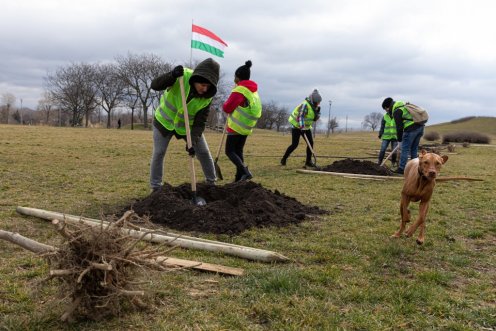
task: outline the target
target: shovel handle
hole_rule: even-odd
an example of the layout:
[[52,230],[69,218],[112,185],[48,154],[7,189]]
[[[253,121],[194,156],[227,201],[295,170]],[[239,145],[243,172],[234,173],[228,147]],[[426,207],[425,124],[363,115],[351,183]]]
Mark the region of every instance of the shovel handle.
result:
[[308,147],[312,153],[312,154],[316,161],[316,156],[314,151],[309,141],[308,140],[308,139],[305,134],[305,132],[302,132],[302,135],[305,140]]
[[398,148],[399,148],[400,145],[399,142],[396,146],[381,164],[380,166],[384,166],[384,165],[389,158],[395,153]]
[[[186,132],[186,136],[188,149],[192,147],[191,132],[190,133],[189,116],[187,106],[185,91],[184,86],[184,78],[182,75],[179,79],[180,88],[182,103],[184,114]],[[191,155],[190,160],[191,178],[192,182],[191,185],[193,194],[197,193],[196,192],[196,176],[194,164],[194,157]]]
[[218,160],[223,143],[226,133],[227,129],[228,121],[227,118],[224,126],[222,135],[221,139],[216,155],[216,160]]

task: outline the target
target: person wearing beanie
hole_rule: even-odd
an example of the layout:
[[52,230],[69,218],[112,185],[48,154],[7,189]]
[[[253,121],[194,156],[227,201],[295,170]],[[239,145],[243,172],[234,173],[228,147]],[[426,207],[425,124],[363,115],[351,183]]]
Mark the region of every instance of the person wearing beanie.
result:
[[258,84],[250,79],[252,62],[249,60],[235,71],[234,80],[235,85],[230,95],[223,105],[223,111],[228,114],[227,125],[227,135],[225,153],[236,168],[235,178],[235,182],[253,178],[252,174],[248,169],[244,160],[244,147],[248,136],[252,134],[253,129],[261,116],[262,110],[261,101],[258,92]]
[[382,108],[392,114],[396,127],[397,141],[401,143],[400,161],[396,173],[403,174],[408,158],[413,159],[418,157],[418,149],[421,138],[423,136],[425,124],[423,123],[415,123],[412,116],[408,111],[403,101],[395,101],[393,98],[390,97],[383,99]]
[[[287,149],[280,162],[285,167],[288,158],[293,151],[298,147],[301,135],[305,135],[313,149],[313,139],[311,130],[313,123],[317,121],[320,117],[320,105],[322,98],[318,90],[314,89],[310,95],[300,104],[294,109],[288,120],[291,125],[292,140],[291,144]],[[316,165],[311,161],[312,151],[309,146],[307,146],[305,167],[310,168],[314,168]]]
[[[186,125],[190,125],[191,131],[192,148],[186,150],[190,156],[196,156],[200,162],[207,183],[214,184],[217,179],[213,160],[203,133],[209,112],[212,99],[216,95],[220,68],[219,64],[209,57],[198,64],[194,70],[178,65],[171,71],[159,76],[152,81],[151,88],[156,91],[165,91],[161,97],[159,105],[154,113],[153,124],[153,149],[150,170],[150,186],[153,191],[157,191],[162,187],[164,160],[168,145],[172,137],[186,140]],[[184,122],[184,112],[179,81],[179,77],[184,77],[186,100],[188,107],[189,123]]]

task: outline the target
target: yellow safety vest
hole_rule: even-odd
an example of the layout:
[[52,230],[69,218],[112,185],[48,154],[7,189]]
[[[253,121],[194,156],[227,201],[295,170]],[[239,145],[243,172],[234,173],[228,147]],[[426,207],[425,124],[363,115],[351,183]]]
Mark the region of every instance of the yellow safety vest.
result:
[[[160,100],[160,104],[155,111],[154,115],[156,120],[169,131],[174,131],[180,135],[186,135],[185,123],[179,82],[177,79],[176,82],[164,92]],[[196,113],[211,103],[212,98],[208,98],[194,97],[187,104],[190,128],[193,124]],[[188,82],[192,75],[193,70],[184,67],[184,81]],[[188,96],[191,88],[189,82],[184,84],[186,98]]]
[[262,111],[262,107],[260,98],[258,92],[252,92],[247,88],[243,86],[237,86],[231,91],[240,93],[247,99],[248,103],[247,107],[238,106],[228,118],[228,124],[229,128],[242,135],[250,135],[258,120],[261,116]]
[[312,125],[314,121],[315,115],[313,108],[307,100],[305,100],[298,106],[294,109],[288,120],[295,128],[299,128],[302,126],[301,125],[298,121],[298,116],[302,107],[306,107],[308,110],[304,118],[304,129],[311,129]]
[[381,138],[385,140],[397,140],[397,134],[396,125],[393,117],[387,113],[383,115],[385,123],[384,131]]

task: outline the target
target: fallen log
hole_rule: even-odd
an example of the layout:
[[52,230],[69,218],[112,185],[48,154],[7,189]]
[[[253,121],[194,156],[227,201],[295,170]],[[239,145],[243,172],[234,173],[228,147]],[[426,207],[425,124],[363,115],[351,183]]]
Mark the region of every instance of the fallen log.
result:
[[[123,228],[120,230],[134,238],[140,238],[147,241],[172,245],[184,248],[205,250],[207,251],[218,252],[247,259],[265,262],[282,262],[289,261],[289,258],[275,252],[248,247],[225,243],[209,240],[178,235],[173,236],[169,235],[159,234],[152,230],[148,229],[133,230],[131,229]],[[96,226],[105,228],[109,226],[109,223],[101,220],[87,218],[55,212],[48,211],[40,209],[18,206],[16,210],[20,214],[37,217],[48,220],[57,219],[62,219],[70,222],[77,223],[81,222],[92,226]]]
[[[206,263],[191,260],[179,259],[163,256],[159,256],[148,260],[150,262],[172,267],[180,267],[189,268],[202,271],[205,271],[234,276],[240,276],[244,274],[244,269],[224,266],[216,264]],[[53,252],[57,250],[56,247],[44,244],[23,236],[18,233],[9,232],[9,231],[0,230],[0,239],[8,241],[34,253],[41,254],[49,252]],[[50,270],[50,276],[60,276],[75,273],[71,270]],[[107,269],[109,267],[95,265],[94,268]]]
[[10,242],[22,247],[23,248],[35,253],[40,254],[56,250],[56,248],[52,246],[40,243],[29,238],[23,236],[17,233],[10,232],[8,231],[0,230],[0,239],[2,239]]
[[301,169],[300,169],[295,170],[299,173],[309,174],[328,175],[345,177],[354,178],[352,177],[359,178],[367,178],[384,179],[403,180],[403,177],[395,176],[391,176],[369,175],[364,174],[346,173],[333,172],[321,171],[309,170]]
[[[403,176],[391,176],[369,175],[364,174],[344,173],[332,172],[301,169],[297,169],[296,172],[300,173],[309,174],[328,175],[339,176],[347,178],[356,178],[356,179],[360,178],[362,179],[367,178],[371,179],[398,180],[404,180]],[[461,180],[470,181],[483,181],[483,179],[476,178],[463,176],[447,176],[445,177],[440,177],[436,178],[436,182],[441,182]]]

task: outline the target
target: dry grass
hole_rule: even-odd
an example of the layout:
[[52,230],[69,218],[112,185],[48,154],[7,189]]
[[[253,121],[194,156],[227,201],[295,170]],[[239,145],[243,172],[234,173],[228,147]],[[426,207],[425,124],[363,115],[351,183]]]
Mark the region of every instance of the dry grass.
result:
[[[69,326],[59,323],[60,305],[54,300],[57,288],[53,286],[36,287],[49,270],[43,260],[6,242],[0,242],[0,330],[31,330],[192,329],[212,330],[225,329],[254,330],[301,329],[416,329],[488,330],[495,327],[496,235],[494,193],[496,186],[493,163],[496,156],[496,149],[476,146],[458,149],[443,169],[442,175],[451,176],[461,175],[484,178],[484,182],[453,182],[439,183],[434,194],[427,222],[427,243],[419,248],[413,239],[392,240],[388,237],[395,231],[399,220],[398,210],[401,181],[371,181],[328,176],[303,175],[294,172],[304,164],[304,147],[298,147],[285,168],[279,165],[279,160],[290,141],[290,136],[257,130],[247,141],[246,160],[257,182],[272,190],[276,189],[307,204],[317,205],[333,213],[322,219],[311,219],[299,226],[277,229],[253,229],[235,237],[221,236],[208,238],[277,251],[293,259],[294,263],[268,265],[200,251],[176,250],[177,257],[246,268],[246,277],[231,278],[188,271],[166,275],[142,275],[154,284],[149,294],[156,308],[150,312],[131,312],[97,323],[82,319]],[[148,180],[152,140],[150,131],[55,128],[20,126],[0,126],[0,228],[21,234],[52,245],[58,240],[50,225],[41,220],[15,214],[15,208],[19,205],[97,218],[149,193]],[[322,157],[328,155],[368,157],[379,149],[380,141],[373,133],[352,133],[316,137],[316,149],[319,165],[327,165],[337,159]],[[183,142],[173,140],[166,159],[165,180],[173,185],[189,182],[188,161]],[[222,155],[220,163],[226,181],[234,179],[234,166]],[[207,137],[211,150],[216,151],[221,134],[208,132]]]

